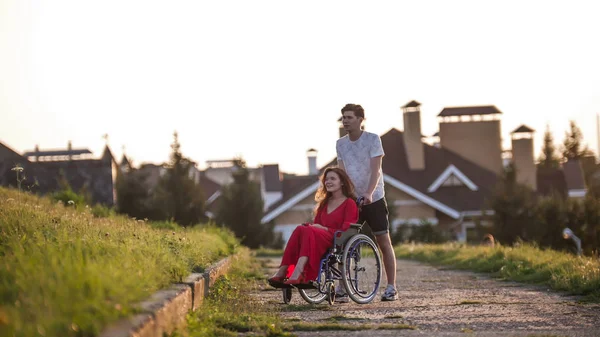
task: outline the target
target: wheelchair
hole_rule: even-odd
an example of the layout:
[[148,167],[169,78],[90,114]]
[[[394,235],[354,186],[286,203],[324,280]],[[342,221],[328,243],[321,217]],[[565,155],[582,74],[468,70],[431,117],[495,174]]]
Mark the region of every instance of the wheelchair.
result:
[[293,287],[297,288],[302,298],[310,304],[320,304],[326,299],[331,306],[335,301],[336,292],[335,281],[342,283],[350,299],[359,304],[370,303],[378,293],[382,276],[382,262],[380,253],[377,245],[369,236],[360,233],[364,224],[352,224],[347,231],[335,231],[333,244],[320,260],[320,268],[317,279],[309,284],[282,287],[283,302],[287,304],[291,301]]

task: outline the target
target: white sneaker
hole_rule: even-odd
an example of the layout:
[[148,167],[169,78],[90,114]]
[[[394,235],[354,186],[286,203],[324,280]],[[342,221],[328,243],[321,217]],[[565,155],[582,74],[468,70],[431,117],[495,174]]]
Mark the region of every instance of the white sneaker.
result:
[[385,290],[384,293],[381,298],[381,301],[394,301],[398,300],[398,295],[397,290],[393,287],[394,286],[388,285]]

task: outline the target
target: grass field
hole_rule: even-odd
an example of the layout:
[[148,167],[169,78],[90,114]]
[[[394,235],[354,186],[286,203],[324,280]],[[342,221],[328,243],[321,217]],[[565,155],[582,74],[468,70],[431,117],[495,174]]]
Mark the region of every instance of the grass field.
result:
[[596,258],[575,256],[571,254],[550,250],[541,249],[533,245],[524,244],[517,247],[509,247],[499,246],[495,247],[462,245],[454,243],[455,244],[423,245],[399,245],[395,247],[397,258],[403,258],[412,259],[437,265],[447,265],[455,268],[489,273],[504,279],[522,282],[548,285],[553,289],[586,296],[592,301],[596,302],[600,301],[600,261]]
[[102,217],[94,208],[57,204],[49,199],[0,188],[0,335],[37,336],[92,336],[98,334],[106,324],[133,313],[135,303],[147,298],[153,292],[181,280],[192,272],[201,272],[210,264],[235,252],[239,244],[230,232],[211,226],[197,226],[185,229],[163,223],[155,224],[133,219],[104,212],[108,216]]

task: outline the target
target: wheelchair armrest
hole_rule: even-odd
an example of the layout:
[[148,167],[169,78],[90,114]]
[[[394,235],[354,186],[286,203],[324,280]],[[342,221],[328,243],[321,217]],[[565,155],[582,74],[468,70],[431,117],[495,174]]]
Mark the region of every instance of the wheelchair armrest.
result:
[[359,230],[362,229],[363,225],[364,224],[352,224],[351,223],[350,228],[359,229]]
[[358,227],[354,226],[358,224],[351,224],[351,226],[348,230],[344,231],[335,231],[334,236],[334,245],[342,245],[351,237],[357,234],[362,226],[363,225],[358,225]]

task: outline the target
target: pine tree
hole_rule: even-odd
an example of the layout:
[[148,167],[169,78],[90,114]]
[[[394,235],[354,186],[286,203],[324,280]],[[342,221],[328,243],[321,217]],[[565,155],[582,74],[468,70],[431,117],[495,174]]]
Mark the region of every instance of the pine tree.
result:
[[165,219],[171,219],[183,226],[187,226],[194,225],[206,220],[204,213],[204,200],[203,193],[201,188],[190,175],[190,170],[194,167],[194,163],[183,155],[181,151],[177,132],[174,132],[174,143],[171,145],[172,151],[168,165],[165,173],[159,182],[154,197],[154,207],[160,213],[157,217]]
[[546,129],[544,134],[544,138],[543,143],[542,152],[538,161],[538,167],[545,169],[555,169],[559,167],[559,159],[556,154],[556,150],[553,137],[548,124],[547,124]]
[[247,247],[254,248],[271,245],[275,238],[273,231],[273,224],[262,224],[261,221],[263,214],[263,201],[261,195],[259,184],[249,179],[249,172],[243,159],[240,158],[235,160],[233,174],[233,183],[223,187],[220,201],[215,220],[219,224],[224,225],[231,229],[237,237],[241,239],[241,243]]
[[579,159],[591,152],[586,145],[582,144],[583,140],[583,136],[580,128],[576,125],[575,121],[571,120],[570,123],[570,131],[565,133],[565,139],[563,143],[562,150],[563,158],[567,160]]

